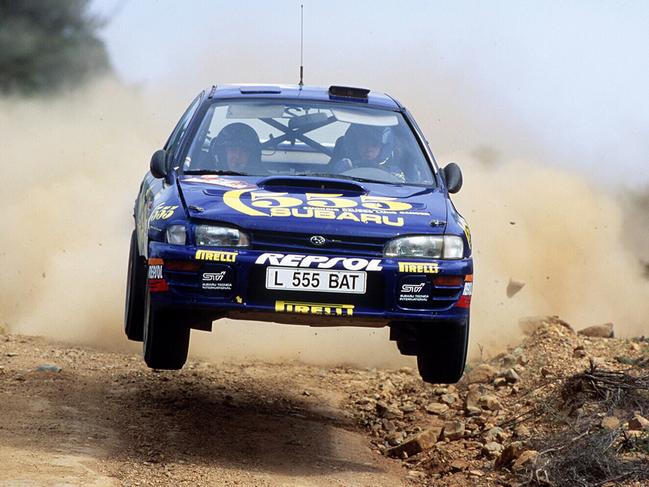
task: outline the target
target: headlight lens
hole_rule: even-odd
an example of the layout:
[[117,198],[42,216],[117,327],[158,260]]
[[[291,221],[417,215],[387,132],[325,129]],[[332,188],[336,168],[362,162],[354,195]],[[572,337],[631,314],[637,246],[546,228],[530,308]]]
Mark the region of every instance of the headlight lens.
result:
[[171,225],[166,228],[165,236],[166,242],[170,244],[181,245],[185,245],[186,241],[186,230],[184,225]]
[[225,227],[221,227],[206,225],[197,225],[195,229],[196,245],[201,246],[230,247],[245,247],[249,246],[249,239],[247,235],[235,228]]
[[462,259],[464,251],[462,238],[454,235],[434,236],[423,235],[423,236],[400,237],[392,240],[387,243],[384,249],[384,257],[391,257],[425,258],[438,259]]

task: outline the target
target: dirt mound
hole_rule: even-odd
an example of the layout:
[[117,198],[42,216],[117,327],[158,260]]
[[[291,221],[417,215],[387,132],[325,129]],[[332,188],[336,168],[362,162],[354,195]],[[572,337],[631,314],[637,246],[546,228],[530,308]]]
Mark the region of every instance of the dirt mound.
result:
[[391,373],[379,372],[362,388],[351,394],[349,405],[360,423],[370,432],[374,448],[383,454],[401,459],[411,480],[451,486],[525,482],[529,485],[576,486],[604,485],[608,481],[625,482],[629,485],[649,480],[649,420],[649,341],[642,338],[619,339],[582,335],[556,316],[525,320],[528,335],[521,344],[487,362],[475,364],[456,386],[438,386],[423,384],[414,371],[406,368]]

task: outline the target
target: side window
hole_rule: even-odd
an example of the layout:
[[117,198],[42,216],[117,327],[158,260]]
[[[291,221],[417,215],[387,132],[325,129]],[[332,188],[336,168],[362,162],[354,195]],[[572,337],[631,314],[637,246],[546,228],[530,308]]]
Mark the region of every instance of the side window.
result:
[[164,150],[167,150],[168,156],[168,161],[172,161],[175,157],[181,142],[190,122],[200,102],[202,93],[193,101],[182,116],[168,140]]

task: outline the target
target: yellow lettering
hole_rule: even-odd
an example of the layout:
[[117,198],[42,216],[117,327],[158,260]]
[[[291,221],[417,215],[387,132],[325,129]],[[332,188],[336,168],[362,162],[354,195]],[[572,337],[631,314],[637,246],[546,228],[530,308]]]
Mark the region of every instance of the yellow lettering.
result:
[[360,222],[357,216],[352,213],[344,211],[340,213],[336,219],[339,220],[351,220],[356,222]]
[[291,212],[289,208],[272,207],[270,211],[271,211],[271,216],[276,217],[287,217],[291,215]]
[[326,315],[349,316],[353,316],[354,305],[346,304],[333,304],[311,303],[277,301],[275,303],[275,312],[284,312],[306,314]]
[[389,216],[382,216],[382,220],[384,224],[393,226],[397,226],[400,227],[404,225],[404,221],[402,217],[397,217],[395,221],[391,221]]
[[217,251],[206,250],[202,249],[198,249],[196,252],[195,257],[196,260],[212,261],[219,262],[236,262],[236,257],[238,254],[237,252]]
[[381,217],[380,215],[370,214],[361,214],[360,218],[363,223],[373,222],[374,223],[381,224],[382,222]]
[[420,273],[435,274],[439,273],[439,263],[428,263],[406,262],[399,262],[398,264],[399,272],[414,273]]
[[314,210],[314,215],[316,218],[327,219],[335,219],[336,215],[334,211],[325,209],[321,209],[319,208]]

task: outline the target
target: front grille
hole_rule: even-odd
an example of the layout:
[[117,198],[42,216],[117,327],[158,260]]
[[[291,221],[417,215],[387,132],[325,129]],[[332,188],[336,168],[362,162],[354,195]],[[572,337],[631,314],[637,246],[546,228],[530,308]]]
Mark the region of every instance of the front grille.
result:
[[323,246],[315,246],[310,241],[311,236],[300,233],[265,231],[254,231],[251,236],[253,249],[265,251],[282,252],[288,251],[313,254],[346,255],[377,257],[381,257],[383,253],[383,248],[388,239],[384,238],[355,236],[322,235],[327,240]]

